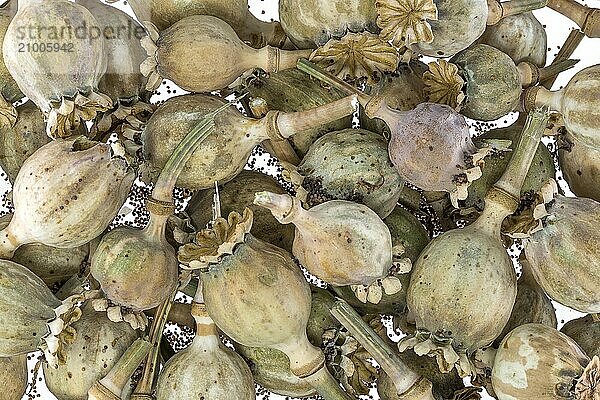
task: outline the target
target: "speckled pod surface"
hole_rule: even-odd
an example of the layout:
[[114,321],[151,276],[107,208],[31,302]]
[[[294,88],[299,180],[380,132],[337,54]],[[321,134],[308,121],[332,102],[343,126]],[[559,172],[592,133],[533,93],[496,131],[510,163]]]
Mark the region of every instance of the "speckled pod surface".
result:
[[8,358],[0,358],[0,400],[21,400],[26,390],[28,383],[27,356],[26,354],[21,355]]

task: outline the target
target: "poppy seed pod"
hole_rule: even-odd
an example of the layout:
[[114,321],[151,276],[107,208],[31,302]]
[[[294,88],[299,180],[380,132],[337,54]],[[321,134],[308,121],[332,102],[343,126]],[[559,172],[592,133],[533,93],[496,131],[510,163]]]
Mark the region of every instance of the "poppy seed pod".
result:
[[598,398],[598,391],[600,387],[600,361],[597,356],[591,361],[572,339],[552,328],[538,324],[527,324],[516,328],[504,338],[497,352],[492,370],[492,382],[494,390],[499,400],[562,400],[566,399],[583,400],[594,400]]
[[597,344],[600,343],[600,316],[597,314],[591,314],[580,318],[569,321],[559,330],[574,340],[584,351],[591,359],[595,356],[600,357],[600,346]]
[[[101,29],[93,15],[84,7],[67,0],[29,0],[19,2],[19,9],[8,28],[3,45],[3,52],[5,65],[25,95],[35,103],[48,117],[47,134],[53,138],[70,136],[72,130],[82,122],[93,119],[98,111],[105,111],[112,106],[110,98],[97,91],[97,84],[106,70],[106,46]],[[31,36],[32,27],[38,27],[34,37],[27,37],[31,46],[40,46],[39,51],[20,51],[19,47],[23,40],[23,32]],[[56,47],[52,44],[50,49],[42,50],[41,46],[47,46],[46,41],[54,41],[62,35],[61,39],[69,42]],[[84,33],[75,36],[75,31]]]
[[21,400],[28,386],[27,354],[17,356],[5,358],[0,358],[0,398],[4,400]]
[[47,386],[51,393],[61,400],[86,400],[89,390],[95,382],[107,374],[138,336],[136,332],[125,322],[116,323],[109,320],[105,313],[96,312],[88,302],[82,309],[82,317],[71,326],[78,332],[72,342],[65,344],[63,349],[67,364],[60,365],[55,370],[43,364],[44,377]]
[[584,140],[578,138],[567,132],[563,139],[569,144],[559,147],[559,164],[563,172],[564,177],[573,193],[580,197],[585,197],[600,202],[600,186],[596,183],[600,181],[600,148],[596,145],[591,145]]
[[[3,57],[0,57],[0,128],[4,125],[11,126],[16,121],[17,113],[12,104],[20,99],[24,96],[14,79],[6,67]],[[10,1],[0,8],[0,42],[4,41],[5,35],[9,25],[17,10],[17,5],[15,1]],[[0,48],[0,56],[2,56],[2,52]]]
[[56,140],[43,146],[28,158],[20,170],[13,187],[14,215],[10,223],[0,234],[0,255],[10,258],[19,246],[34,242],[60,248],[73,248],[87,243],[102,233],[114,218],[124,203],[136,175],[124,159],[113,155],[110,145],[91,141],[83,137]]

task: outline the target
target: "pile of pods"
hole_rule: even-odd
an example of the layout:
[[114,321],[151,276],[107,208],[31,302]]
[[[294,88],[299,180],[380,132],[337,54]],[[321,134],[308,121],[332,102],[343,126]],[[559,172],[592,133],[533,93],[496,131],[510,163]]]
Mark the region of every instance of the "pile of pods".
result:
[[[0,10],[0,164],[12,186],[10,213],[0,218],[0,400],[39,397],[27,380],[43,380],[57,399],[247,400],[271,392],[292,398],[355,399],[376,391],[383,400],[469,400],[492,397],[502,400],[600,400],[600,64],[579,70],[563,89],[550,91],[558,75],[578,64],[571,56],[582,39],[600,37],[600,9],[566,0],[279,0],[280,22],[261,22],[249,12],[247,0],[128,0],[132,15],[99,0],[7,0]],[[547,60],[546,30],[531,12],[547,6],[578,24],[553,60]],[[511,126],[473,135],[467,121],[483,126],[514,112],[520,116]],[[586,315],[557,329],[554,301]],[[150,99],[166,80],[187,92],[157,104]],[[278,180],[256,170],[256,153],[271,154]],[[558,166],[575,196],[566,196],[554,180]],[[27,356],[42,351],[32,377],[28,375]],[[516,266],[507,249],[520,253]],[[544,136],[552,143],[552,152],[541,141]]]

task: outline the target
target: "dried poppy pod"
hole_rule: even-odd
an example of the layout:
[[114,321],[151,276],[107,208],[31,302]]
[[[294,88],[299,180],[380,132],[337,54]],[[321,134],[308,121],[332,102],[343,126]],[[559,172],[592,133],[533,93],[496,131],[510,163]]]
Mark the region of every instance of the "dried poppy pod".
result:
[[528,62],[540,68],[546,66],[547,40],[547,35],[545,29],[531,11],[517,15],[515,15],[504,18],[498,23],[487,27],[484,33],[476,42],[489,45],[500,50],[506,54],[517,64],[524,62]]
[[503,400],[517,399],[522,400],[560,400],[564,399],[585,400],[594,400],[598,398],[600,374],[600,361],[597,356],[591,361],[572,339],[552,328],[538,324],[526,324],[517,328],[504,338],[497,352],[492,371],[492,383],[498,399]]
[[[182,88],[192,92],[208,92],[222,89],[231,84],[245,72],[255,68],[261,68],[267,72],[275,72],[294,67],[297,59],[310,56],[310,51],[299,50],[295,51],[285,51],[275,47],[267,46],[257,49],[247,46],[226,22],[216,17],[205,15],[192,15],[181,20],[159,34],[153,27],[149,27],[150,36],[142,39],[142,45],[146,48],[148,57],[141,66],[142,72],[148,79],[147,90],[153,90],[159,86],[163,78],[169,79]],[[181,63],[182,58],[188,62]]]
[[467,48],[483,34],[486,26],[498,23],[502,18],[544,7],[548,0],[514,0],[503,2],[496,0],[427,0],[423,1],[401,0],[377,0],[376,4],[378,14],[377,25],[382,28],[380,36],[386,40],[390,40],[398,47],[404,45],[418,53],[433,57],[450,57]]
[[551,299],[581,312],[590,313],[600,312],[600,292],[597,287],[600,280],[600,250],[597,245],[600,241],[600,204],[592,199],[566,197],[559,195],[546,207],[549,215],[543,218],[542,228],[532,233],[525,243],[525,254],[530,264],[535,278]]
[[[284,189],[271,177],[259,172],[248,170],[244,170],[232,180],[218,187],[221,213],[225,216],[234,211],[248,207],[253,211],[254,218],[251,232],[254,237],[290,251],[294,238],[294,227],[290,225],[280,225],[268,210],[253,204],[255,192],[265,190],[280,194],[286,193]],[[203,229],[208,225],[212,217],[212,210],[215,190],[207,189],[198,192],[191,197],[186,211],[197,229]]]
[[[243,170],[254,148],[266,139],[280,140],[290,137],[296,133],[336,120],[353,113],[355,108],[353,95],[303,112],[285,113],[271,110],[263,119],[254,119],[243,116],[240,112],[231,107],[215,118],[215,130],[192,155],[185,166],[177,181],[177,186],[195,190],[213,188],[215,180],[221,183],[229,182]],[[144,154],[151,177],[156,176],[163,167],[173,150],[181,141],[192,126],[208,112],[224,104],[223,100],[214,96],[199,94],[174,97],[165,102],[153,115],[148,122],[142,136]]]
[[425,92],[428,97],[429,101],[448,105],[456,109],[469,118],[487,121],[495,120],[509,113],[518,107],[523,87],[532,86],[542,80],[555,75],[574,66],[577,60],[565,60],[545,68],[540,68],[528,62],[523,62],[516,66],[512,59],[500,50],[485,44],[476,44],[457,54],[448,63],[444,60],[429,64],[430,70],[424,74]]
[[[0,58],[0,128],[6,125],[10,126],[14,124],[17,117],[17,112],[11,104],[24,97],[16,82],[6,67],[3,57]],[[13,0],[0,7],[0,42],[4,41],[5,35],[9,25],[17,10],[17,3]],[[0,56],[3,54],[0,48]]]
[[596,113],[600,106],[600,91],[598,90],[600,78],[600,65],[593,65],[576,73],[565,87],[557,91],[551,91],[539,86],[526,89],[523,95],[523,108],[527,111],[535,107],[546,106],[550,107],[551,111],[561,112],[567,131],[578,141],[596,148],[600,147],[600,137],[597,132],[600,126]]
[[559,146],[559,164],[563,172],[563,175],[573,193],[580,197],[586,197],[600,202],[600,186],[596,183],[600,181],[600,148],[596,146],[587,144],[585,141],[575,137],[568,132],[562,137],[567,144],[566,146]]
[[92,256],[90,272],[100,285],[109,300],[119,305],[138,311],[148,310],[161,304],[176,290],[178,281],[178,264],[175,251],[165,236],[167,220],[174,213],[173,192],[177,178],[183,167],[191,155],[208,136],[214,127],[214,119],[217,114],[232,105],[227,103],[219,108],[206,114],[179,144],[167,162],[157,181],[146,207],[150,213],[150,220],[144,229],[125,227],[119,227],[104,235]]
[[[84,7],[67,0],[28,0],[19,2],[19,9],[8,28],[3,45],[3,53],[6,66],[25,95],[31,100],[48,116],[47,133],[53,138],[71,136],[72,130],[84,121],[92,120],[98,112],[108,110],[112,105],[110,98],[97,91],[97,85],[106,70],[106,61],[105,42],[100,26],[92,14]],[[24,32],[31,48],[21,52],[20,47],[24,40],[22,36]],[[68,35],[64,39],[65,43],[52,44],[60,36]],[[76,27],[83,27],[83,34],[74,32]],[[38,26],[37,33],[32,33],[30,27]]]
[[[388,149],[391,160],[403,179],[425,190],[432,191],[450,191],[454,202],[465,198],[467,193],[466,189],[471,182],[478,177],[480,161],[490,149],[477,150],[471,140],[468,127],[463,117],[449,107],[431,103],[420,104],[413,110],[404,112],[390,108],[384,97],[369,96],[306,60],[301,60],[297,63],[299,69],[320,80],[356,96],[370,118],[379,118],[388,125],[392,137]],[[425,164],[422,160],[429,160]]]
[[[89,254],[89,244],[70,249],[62,249],[48,246],[41,244],[32,243],[21,246],[15,252],[11,260],[26,267],[44,281],[45,284],[49,287],[66,282],[70,278],[81,271],[82,266],[87,259]],[[12,217],[12,213],[7,215],[0,217],[0,229],[5,228],[9,223]]]
[[81,310],[76,306],[77,302],[84,300],[86,296],[82,295],[73,295],[62,302],[54,296],[41,279],[23,266],[7,260],[0,260],[1,273],[0,289],[0,318],[3,328],[0,334],[0,357],[10,357],[31,352],[38,349],[43,350],[49,364],[54,367],[65,362],[63,350],[64,342],[72,339],[75,331],[70,325],[81,317]]
[[542,324],[556,329],[557,325],[557,319],[555,310],[550,300],[534,278],[529,262],[525,258],[521,258],[520,261],[522,267],[521,274],[517,282],[517,294],[510,318],[502,332],[494,342],[494,347],[498,347],[505,336],[519,326],[531,323]]
[[104,4],[98,0],[76,0],[76,4],[80,4],[93,14],[104,34],[106,47],[105,52],[107,60],[107,69],[98,84],[99,90],[110,97],[115,105],[123,102],[129,105],[138,101],[139,97],[145,97],[145,87],[147,80],[141,73],[140,64],[146,59],[146,53],[139,40],[146,36],[145,29],[126,13],[114,7]]
[[219,218],[214,221],[212,229],[202,231],[197,234],[194,242],[180,247],[178,255],[180,262],[202,272],[203,293],[206,306],[211,317],[222,331],[234,341],[249,347],[267,347],[282,351],[289,357],[291,371],[314,387],[325,399],[348,399],[337,383],[329,374],[324,364],[324,355],[319,349],[311,345],[307,338],[306,328],[311,306],[310,287],[289,252],[255,238],[249,233],[252,223],[252,211],[247,208],[242,216],[235,212],[230,214],[227,220]]
[[83,245],[100,235],[115,217],[125,201],[135,177],[135,173],[123,158],[113,155],[110,145],[91,141],[80,136],[75,138],[56,140],[43,146],[28,158],[17,175],[13,188],[14,215],[9,225],[0,232],[0,255],[5,258],[10,258],[18,247],[24,244],[37,243],[60,248],[71,248]]
[[[341,99],[345,96],[341,91],[331,87],[325,87],[297,69],[290,69],[258,77],[249,83],[248,88],[251,98],[250,105],[256,118],[264,117],[252,104],[264,104],[268,110],[276,110],[284,112],[292,112],[303,111]],[[326,133],[352,127],[352,116],[346,116],[335,121],[321,125],[317,127],[298,132],[288,140],[300,158],[304,156],[314,141]]]
[[252,373],[241,356],[224,346],[220,340],[216,325],[207,312],[206,306],[198,301],[202,301],[201,286],[192,306],[192,315],[196,322],[196,334],[190,346],[179,352],[166,363],[161,371],[156,387],[156,400],[211,399],[223,399],[227,398],[245,400],[250,400],[256,398]]
[[27,354],[4,358],[0,358],[0,397],[4,400],[18,400],[22,399],[28,385]]
[[584,351],[588,356],[592,358],[596,356],[600,357],[600,346],[597,344],[600,343],[600,316],[597,314],[591,314],[580,318],[569,321],[559,330],[574,340]]
[[585,34],[586,35],[591,38],[600,38],[600,9],[588,7],[574,0],[548,0],[548,7],[562,14],[576,23]]
[[398,201],[404,182],[388,157],[387,141],[379,134],[362,129],[347,129],[326,134],[316,141],[311,147],[297,168],[287,167],[290,178],[306,207],[313,207],[330,200],[348,200],[366,205],[383,218],[390,214]]
[[519,143],[507,169],[501,178],[488,193],[484,211],[474,223],[464,228],[448,231],[433,239],[423,251],[413,267],[407,296],[408,306],[415,319],[417,330],[416,335],[402,340],[399,345],[401,351],[413,347],[418,355],[436,356],[441,372],[450,371],[455,366],[462,377],[474,371],[467,357],[478,349],[488,346],[501,332],[508,321],[516,296],[516,275],[510,258],[501,241],[500,232],[502,221],[516,210],[522,184],[547,123],[547,112],[537,110],[530,114]]
[[200,1],[192,0],[179,1],[175,0],[131,0],[130,4],[139,21],[150,21],[161,31],[165,30],[182,19],[191,15],[210,15],[221,19],[229,24],[243,41],[254,47],[262,47],[266,45],[281,47],[286,39],[285,33],[278,22],[265,22],[258,19],[249,11],[248,0],[204,0]]
[[348,32],[360,32],[366,30],[376,33],[377,27],[375,22],[377,16],[374,2],[367,0],[336,0],[327,2],[319,0],[281,0],[279,4],[279,12],[281,24],[289,39],[300,49],[312,49],[325,44],[330,38],[340,38]]
[[[51,393],[61,400],[87,400],[88,391],[95,382],[106,375],[119,359],[138,337],[138,333],[131,328],[127,323],[116,323],[109,320],[105,313],[95,312],[89,301],[82,309],[82,317],[71,326],[78,332],[72,342],[66,343],[63,348],[66,364],[60,365],[56,370],[43,365],[44,378],[47,386]],[[124,392],[128,393],[131,391],[126,388]]]
[[360,285],[369,286],[377,280],[386,277],[392,265],[392,245],[390,231],[377,214],[364,205],[342,200],[334,200],[323,203],[308,210],[303,209],[297,199],[287,195],[280,195],[268,192],[256,193],[255,203],[270,210],[280,223],[287,224],[292,223],[297,227],[292,253],[307,270],[321,279],[335,286]]

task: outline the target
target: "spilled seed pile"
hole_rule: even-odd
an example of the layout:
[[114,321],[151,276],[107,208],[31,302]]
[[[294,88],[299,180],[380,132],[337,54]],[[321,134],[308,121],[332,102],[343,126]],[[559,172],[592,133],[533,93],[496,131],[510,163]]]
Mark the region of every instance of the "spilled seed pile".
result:
[[[250,0],[109,0],[9,0],[0,5],[0,172],[6,188],[0,220],[0,400],[49,398],[115,400],[377,399],[452,400],[600,400],[600,62],[593,53],[578,61],[583,45],[600,40],[600,4],[584,4],[578,0],[280,0],[271,4]],[[554,29],[537,19],[550,14],[566,22],[558,44],[548,35]],[[267,20],[269,9],[279,9],[275,19]]]

